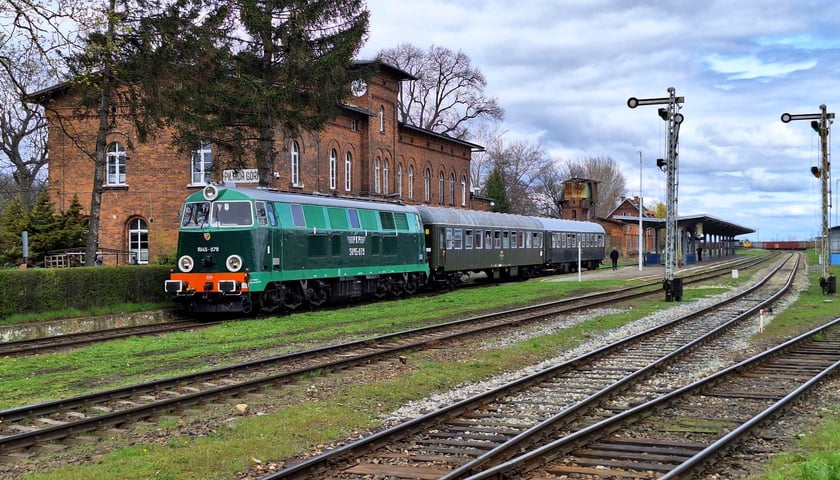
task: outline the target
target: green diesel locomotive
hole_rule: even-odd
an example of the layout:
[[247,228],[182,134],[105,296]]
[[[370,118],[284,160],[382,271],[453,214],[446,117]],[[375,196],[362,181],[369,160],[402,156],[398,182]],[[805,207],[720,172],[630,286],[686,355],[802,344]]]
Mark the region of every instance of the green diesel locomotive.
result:
[[293,310],[305,302],[317,306],[329,300],[351,299],[356,297],[410,294],[425,284],[429,273],[421,222],[416,208],[392,203],[341,199],[324,196],[302,195],[255,189],[224,188],[210,185],[186,198],[181,212],[177,264],[165,286],[165,290],[192,312],[271,312],[281,308]]

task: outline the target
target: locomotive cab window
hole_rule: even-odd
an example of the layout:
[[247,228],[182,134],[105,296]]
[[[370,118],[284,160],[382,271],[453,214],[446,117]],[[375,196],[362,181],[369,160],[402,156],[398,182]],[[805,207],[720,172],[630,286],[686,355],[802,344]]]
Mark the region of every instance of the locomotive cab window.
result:
[[251,207],[251,203],[246,201],[217,201],[213,203],[212,218],[214,225],[224,227],[232,227],[251,226],[253,222]]
[[348,209],[348,215],[351,228],[356,229],[360,229],[361,225],[358,210],[356,209]]
[[207,224],[209,219],[210,207],[210,202],[190,202],[185,204],[180,225],[185,228],[200,228]]

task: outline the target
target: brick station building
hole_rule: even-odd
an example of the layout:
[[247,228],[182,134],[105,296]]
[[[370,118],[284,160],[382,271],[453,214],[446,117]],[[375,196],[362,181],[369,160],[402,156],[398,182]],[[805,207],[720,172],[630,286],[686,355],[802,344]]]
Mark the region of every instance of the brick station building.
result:
[[[487,200],[472,196],[470,188],[471,152],[481,150],[481,146],[402,123],[398,119],[397,101],[402,82],[416,80],[410,74],[380,62],[370,82],[355,81],[339,115],[327,123],[321,131],[304,134],[296,138],[278,138],[272,188],[282,191],[371,198],[415,204],[438,205],[455,208],[488,210]],[[223,182],[225,176],[238,180],[237,186],[256,186],[255,170],[223,171],[213,167],[213,145],[201,144],[192,152],[182,153],[171,145],[170,132],[162,131],[146,143],[139,143],[131,122],[117,112],[107,138],[107,168],[101,207],[99,245],[107,264],[150,263],[160,256],[175,254],[180,206],[185,197],[212,182]],[[91,156],[81,150],[93,153],[98,122],[96,115],[75,115],[77,99],[68,84],[61,84],[33,94],[31,98],[46,107],[49,132],[49,192],[57,210],[66,210],[75,195],[89,213],[94,165]],[[357,62],[364,67],[372,62]]]

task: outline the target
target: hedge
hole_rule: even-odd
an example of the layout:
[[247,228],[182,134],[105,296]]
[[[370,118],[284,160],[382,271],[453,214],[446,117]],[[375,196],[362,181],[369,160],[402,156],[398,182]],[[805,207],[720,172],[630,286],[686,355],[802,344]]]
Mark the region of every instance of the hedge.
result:
[[126,303],[144,303],[165,302],[168,298],[164,291],[164,281],[168,278],[171,266],[151,265],[147,266],[109,266],[66,268],[35,268],[15,270],[0,270],[0,319],[16,314],[71,309],[87,310],[94,307]]

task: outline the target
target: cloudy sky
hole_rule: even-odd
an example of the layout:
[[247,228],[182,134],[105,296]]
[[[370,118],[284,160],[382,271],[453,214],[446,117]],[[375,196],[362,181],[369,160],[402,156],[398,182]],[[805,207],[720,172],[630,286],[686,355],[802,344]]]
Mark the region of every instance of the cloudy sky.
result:
[[[810,121],[780,122],[781,113],[818,114],[823,103],[831,114],[840,108],[840,2],[829,0],[732,0],[712,1],[656,0],[530,0],[518,3],[507,0],[367,0],[371,21],[369,38],[358,57],[372,60],[378,50],[409,43],[425,50],[434,44],[466,53],[487,78],[487,94],[497,98],[506,113],[502,128],[510,141],[524,140],[540,144],[553,158],[576,160],[594,156],[611,156],[622,168],[630,196],[639,194],[640,170],[644,198],[665,202],[665,174],[656,168],[655,159],[666,157],[666,123],[658,118],[656,105],[628,109],[626,99],[667,97],[669,86],[686,99],[680,112],[686,117],[679,134],[679,215],[707,214],[758,231],[741,239],[778,240],[809,239],[822,232],[821,182],[810,174],[810,167],[821,165],[819,136],[810,128]],[[840,189],[838,172],[831,181],[831,202]],[[838,209],[830,210],[830,225],[837,225]]]

